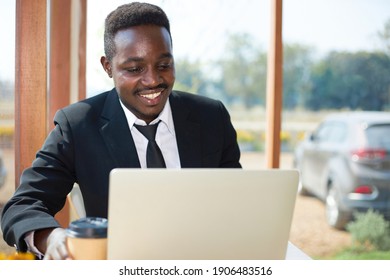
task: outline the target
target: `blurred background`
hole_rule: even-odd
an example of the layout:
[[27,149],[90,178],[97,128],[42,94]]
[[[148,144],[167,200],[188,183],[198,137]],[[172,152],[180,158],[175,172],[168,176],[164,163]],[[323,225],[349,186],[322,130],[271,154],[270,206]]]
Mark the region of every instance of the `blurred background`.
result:
[[[390,111],[390,0],[284,0],[283,5],[283,38],[284,50],[283,73],[283,101],[281,141],[281,168],[293,168],[293,153],[298,144],[330,113],[344,111]],[[267,56],[270,36],[270,15],[271,9],[269,0],[185,0],[154,0],[149,2],[161,6],[170,18],[177,75],[175,89],[182,90],[222,100],[228,108],[238,135],[238,139],[242,152],[242,163],[245,168],[265,168],[266,97]],[[3,40],[0,56],[0,149],[7,173],[5,184],[0,189],[0,208],[11,195],[14,189],[14,141],[15,21],[15,0],[1,0],[0,5],[0,36]],[[350,234],[327,227],[325,222],[321,227],[328,229],[329,235],[321,238],[322,232],[313,232],[314,228],[318,228],[318,219],[324,219],[322,205],[305,197],[298,200],[296,214],[308,215],[318,209],[318,215],[294,219],[291,237],[297,245],[313,256],[327,258],[350,242]],[[103,40],[104,20],[107,14],[119,5],[129,2],[121,0],[88,0],[87,21],[87,97],[113,88],[112,81],[106,76],[100,65],[100,58],[103,54]],[[336,234],[341,243],[336,242],[332,234]]]

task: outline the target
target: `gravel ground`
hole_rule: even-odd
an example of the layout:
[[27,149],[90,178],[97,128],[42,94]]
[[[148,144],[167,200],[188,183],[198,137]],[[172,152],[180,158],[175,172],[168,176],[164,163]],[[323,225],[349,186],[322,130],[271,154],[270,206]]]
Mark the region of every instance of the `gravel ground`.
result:
[[[314,259],[326,259],[330,258],[341,249],[351,244],[350,235],[346,232],[333,229],[326,224],[324,214],[324,207],[322,203],[313,197],[308,197],[298,196],[294,213],[290,237],[291,242],[307,254]],[[14,189],[14,155],[13,150],[9,149],[3,150],[5,158],[5,162],[9,175],[5,186],[0,189],[0,209],[12,194]],[[257,153],[243,153],[241,162],[244,168],[249,168],[253,169],[266,167],[264,155]],[[280,164],[281,168],[291,168],[291,154],[282,154]],[[0,230],[0,252],[11,253],[15,250],[4,243]]]
[[290,241],[314,259],[331,259],[334,254],[346,247],[351,245],[350,233],[334,229],[328,226],[325,221],[325,212],[323,203],[312,197],[306,197],[298,196],[290,234]]
[[[333,255],[344,248],[351,245],[350,233],[334,229],[327,225],[325,218],[325,211],[323,203],[314,197],[304,196],[297,196],[296,207],[295,207],[290,236],[290,241],[307,254],[314,259],[327,259],[332,258]],[[263,168],[266,166],[264,155],[256,153],[243,153],[241,162],[244,168],[252,168],[250,169]],[[292,155],[289,153],[282,153],[280,160],[280,167],[288,169],[292,167]]]

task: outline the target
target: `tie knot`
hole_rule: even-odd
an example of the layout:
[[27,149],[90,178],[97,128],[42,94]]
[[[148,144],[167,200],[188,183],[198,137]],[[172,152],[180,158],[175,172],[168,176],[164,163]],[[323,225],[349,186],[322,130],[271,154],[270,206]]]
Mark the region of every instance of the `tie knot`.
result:
[[144,125],[138,125],[134,124],[134,125],[148,140],[149,141],[155,141],[155,137],[158,125],[160,122],[160,121],[156,123],[157,124],[142,126]]
[[157,127],[160,122],[160,121],[153,125],[148,125],[144,126],[140,125],[133,125],[148,139],[148,143],[146,153],[146,159],[147,167],[150,168],[164,168],[166,167],[164,159],[162,153],[155,140],[156,130],[157,132]]

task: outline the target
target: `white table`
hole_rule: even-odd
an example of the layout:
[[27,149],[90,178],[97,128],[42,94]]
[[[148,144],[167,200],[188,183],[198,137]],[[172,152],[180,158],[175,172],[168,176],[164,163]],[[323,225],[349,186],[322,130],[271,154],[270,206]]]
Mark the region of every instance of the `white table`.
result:
[[309,256],[300,249],[290,242],[288,242],[288,246],[286,256],[286,260],[313,260]]

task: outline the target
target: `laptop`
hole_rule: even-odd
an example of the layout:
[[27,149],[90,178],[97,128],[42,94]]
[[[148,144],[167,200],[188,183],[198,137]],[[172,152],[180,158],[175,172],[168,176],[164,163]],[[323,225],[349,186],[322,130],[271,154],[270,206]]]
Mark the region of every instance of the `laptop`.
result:
[[110,173],[109,186],[108,235],[107,258],[112,260],[230,260],[285,259],[291,225],[297,193],[299,174],[296,170],[273,169],[261,170],[235,169],[115,169]]

